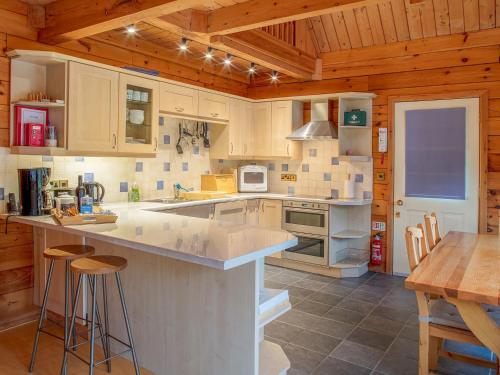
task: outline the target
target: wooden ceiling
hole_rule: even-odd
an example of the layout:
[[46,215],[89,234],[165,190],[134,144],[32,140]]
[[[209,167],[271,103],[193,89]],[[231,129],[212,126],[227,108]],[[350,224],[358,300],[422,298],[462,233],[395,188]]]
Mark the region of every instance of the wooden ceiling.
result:
[[325,53],[354,48],[359,48],[410,40],[488,29],[500,26],[500,0],[475,0],[427,0],[416,2],[409,0],[392,0],[341,11],[308,19],[308,23],[314,37],[316,46],[321,53]]

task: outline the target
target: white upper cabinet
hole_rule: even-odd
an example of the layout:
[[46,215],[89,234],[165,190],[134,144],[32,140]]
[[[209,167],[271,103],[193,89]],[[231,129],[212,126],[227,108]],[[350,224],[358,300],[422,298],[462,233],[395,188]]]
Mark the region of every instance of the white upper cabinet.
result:
[[199,91],[199,108],[198,115],[201,117],[208,118],[216,121],[220,121],[224,122],[228,120],[229,116],[229,103],[230,99],[226,96],[210,93],[202,91]]
[[272,106],[271,102],[253,103],[253,132],[255,139],[253,146],[252,155],[256,157],[264,157],[272,155]]
[[72,151],[93,152],[112,152],[117,150],[118,114],[118,103],[119,73],[111,70],[70,61],[69,67],[68,102],[68,150]]
[[160,112],[166,112],[178,115],[179,117],[188,116],[198,116],[198,109],[199,101],[198,90],[186,87],[165,83],[160,83]]
[[297,141],[286,140],[286,137],[295,129],[303,124],[303,103],[289,100],[287,101],[276,101],[272,102],[272,143],[271,148],[272,152],[270,156],[276,157],[295,158],[301,158],[301,146],[302,144]]

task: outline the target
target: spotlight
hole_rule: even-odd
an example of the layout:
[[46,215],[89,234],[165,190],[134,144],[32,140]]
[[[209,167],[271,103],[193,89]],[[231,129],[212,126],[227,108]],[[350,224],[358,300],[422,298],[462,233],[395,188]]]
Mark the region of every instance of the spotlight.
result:
[[276,82],[277,81],[279,77],[278,76],[278,72],[274,70],[273,69],[271,76],[271,80],[272,82]]
[[224,59],[223,62],[225,66],[230,66],[232,63],[233,56],[232,55],[228,53]]
[[249,70],[248,68],[248,72],[251,76],[252,75],[256,73],[256,68],[255,63],[252,62],[250,65]]
[[188,41],[185,37],[181,38],[181,43],[180,41],[179,47],[180,51],[185,52],[188,50]]
[[126,27],[126,30],[128,34],[135,34],[137,31],[136,27],[134,26],[136,25],[130,25]]
[[206,61],[207,60],[212,60],[214,56],[213,52],[213,48],[211,47],[207,47],[207,50],[204,55]]

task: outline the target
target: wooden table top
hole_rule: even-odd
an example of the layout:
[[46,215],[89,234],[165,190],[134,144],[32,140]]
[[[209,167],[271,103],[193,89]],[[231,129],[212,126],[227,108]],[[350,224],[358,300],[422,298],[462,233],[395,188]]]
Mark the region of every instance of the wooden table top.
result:
[[500,239],[499,235],[466,233],[460,232],[449,232],[424,260],[416,268],[404,282],[407,288],[453,298],[495,305],[500,305]]

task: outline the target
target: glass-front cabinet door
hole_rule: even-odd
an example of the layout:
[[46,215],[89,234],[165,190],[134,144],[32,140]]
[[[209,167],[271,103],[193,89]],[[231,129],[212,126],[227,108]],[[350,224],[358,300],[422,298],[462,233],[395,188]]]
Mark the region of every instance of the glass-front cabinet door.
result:
[[118,152],[144,153],[155,153],[158,148],[159,95],[159,83],[155,81],[140,77],[124,74],[120,74],[120,92],[119,96],[120,104],[118,142]]

